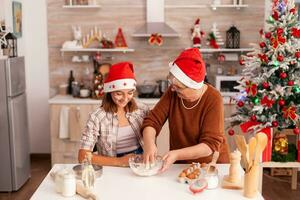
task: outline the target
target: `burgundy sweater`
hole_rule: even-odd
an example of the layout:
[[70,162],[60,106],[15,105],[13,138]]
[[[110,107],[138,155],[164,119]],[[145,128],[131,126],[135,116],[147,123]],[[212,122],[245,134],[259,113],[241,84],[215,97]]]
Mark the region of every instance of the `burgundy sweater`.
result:
[[[176,92],[172,92],[170,88],[164,94],[154,108],[144,120],[142,127],[142,131],[147,126],[153,127],[156,131],[157,135],[159,134],[162,127],[167,120],[169,120],[170,140],[170,150],[174,150],[192,146],[202,143],[207,144],[213,151],[217,151],[221,152],[217,163],[229,163],[229,152],[224,132],[224,114],[223,101],[221,95],[216,89],[209,85],[207,89],[199,103],[195,108],[189,110],[183,107],[182,103]],[[212,156],[207,157],[204,157],[193,160],[179,161],[180,163],[203,162],[211,162]],[[197,103],[197,101],[193,102],[188,102],[183,99],[185,107],[191,107]]]

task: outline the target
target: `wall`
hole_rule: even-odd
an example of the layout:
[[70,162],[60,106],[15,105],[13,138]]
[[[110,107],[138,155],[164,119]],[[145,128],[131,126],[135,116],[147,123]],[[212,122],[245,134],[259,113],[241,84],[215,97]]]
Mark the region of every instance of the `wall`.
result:
[[[19,0],[22,4],[22,20],[23,30],[22,37],[18,39],[18,54],[25,56],[27,100],[29,127],[30,141],[30,153],[50,153],[50,136],[48,104],[49,94],[48,50],[47,45],[47,32],[46,9],[46,0]],[[12,30],[12,4],[10,0],[4,0],[3,5],[1,0],[1,8],[4,4],[5,15],[4,13],[6,25]]]
[[[220,30],[225,38],[225,32],[231,24],[235,24],[241,31],[241,47],[247,47],[249,42],[259,42],[259,36],[258,32],[264,25],[264,14],[265,2],[260,0],[244,0],[250,7],[239,10],[232,8],[220,8],[214,11],[209,7],[205,8],[165,8],[165,19],[167,23],[181,34],[181,38],[164,38],[164,43],[162,47],[150,46],[147,42],[148,38],[134,38],[130,36],[145,22],[146,10],[145,8],[146,0],[140,0],[133,1],[127,0],[100,0],[102,9],[67,9],[61,8],[64,2],[60,0],[48,0],[48,29],[49,59],[49,65],[51,96],[55,94],[59,84],[66,83],[68,76],[70,70],[75,70],[75,79],[80,80],[81,76],[85,67],[92,68],[92,64],[79,64],[71,62],[72,53],[65,53],[63,58],[60,52],[60,49],[64,41],[73,39],[72,36],[71,25],[80,25],[85,36],[95,25],[101,28],[104,33],[112,39],[114,39],[118,27],[122,27],[125,37],[130,48],[134,48],[136,52],[130,53],[116,53],[108,55],[103,53],[103,57],[110,56],[114,57],[113,63],[125,60],[131,60],[134,64],[138,83],[142,83],[145,79],[155,80],[165,78],[168,71],[168,63],[174,59],[180,51],[191,46],[190,33],[190,29],[193,25],[196,18],[200,17],[202,29],[208,33],[213,22],[217,22]],[[202,0],[191,0],[184,1],[184,5],[208,5],[208,1]],[[178,0],[166,0],[165,5],[183,5],[182,1]],[[227,3],[232,1],[227,0]],[[221,1],[225,3],[225,0]]]

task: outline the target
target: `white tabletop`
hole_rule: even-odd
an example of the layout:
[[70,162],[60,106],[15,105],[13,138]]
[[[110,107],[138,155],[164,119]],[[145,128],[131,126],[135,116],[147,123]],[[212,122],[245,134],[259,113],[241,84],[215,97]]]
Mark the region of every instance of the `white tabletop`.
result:
[[[155,199],[160,200],[188,200],[203,199],[207,200],[224,199],[236,200],[249,199],[244,197],[243,196],[243,190],[230,190],[221,188],[220,186],[216,189],[210,190],[206,190],[201,193],[194,195],[189,191],[187,184],[182,184],[177,181],[177,175],[188,165],[173,165],[169,170],[162,174],[150,177],[141,177],[134,175],[130,168],[104,167],[102,176],[96,180],[95,188],[93,190],[101,200],[151,200]],[[33,200],[52,200],[69,199],[71,200],[84,199],[77,195],[67,198],[55,192],[55,186],[48,172],[48,174],[30,199]],[[219,175],[221,180],[224,175],[228,174],[229,164],[218,164]],[[72,168],[73,164],[55,164],[51,170],[52,172],[64,167]],[[258,194],[256,199],[263,199],[262,195]]]

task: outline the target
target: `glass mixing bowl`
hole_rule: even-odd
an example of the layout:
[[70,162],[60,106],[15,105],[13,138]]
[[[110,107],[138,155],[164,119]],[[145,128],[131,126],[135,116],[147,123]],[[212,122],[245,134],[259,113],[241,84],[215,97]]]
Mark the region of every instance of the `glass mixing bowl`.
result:
[[163,164],[163,161],[161,156],[156,156],[155,161],[154,163],[147,165],[143,163],[143,156],[141,155],[136,155],[134,156],[129,158],[129,165],[132,170],[136,175],[141,176],[152,176],[157,174],[161,168]]

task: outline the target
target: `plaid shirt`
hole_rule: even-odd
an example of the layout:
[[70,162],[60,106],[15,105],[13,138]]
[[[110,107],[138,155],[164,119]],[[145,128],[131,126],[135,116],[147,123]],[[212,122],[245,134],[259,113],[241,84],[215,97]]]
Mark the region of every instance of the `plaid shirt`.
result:
[[[97,146],[98,154],[106,156],[116,156],[116,147],[118,130],[119,124],[118,119],[116,113],[111,113],[105,112],[102,108],[98,108],[93,112],[91,113],[83,132],[81,137],[81,141],[80,148],[92,151],[96,143]],[[146,116],[148,114],[149,108],[145,105],[137,102],[138,109],[130,113],[126,113],[126,117],[136,136],[141,146],[143,146],[142,136],[140,132],[140,127],[142,126],[143,120]]]

